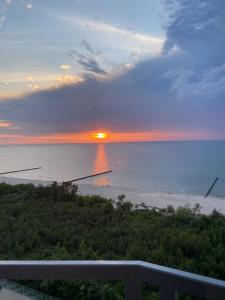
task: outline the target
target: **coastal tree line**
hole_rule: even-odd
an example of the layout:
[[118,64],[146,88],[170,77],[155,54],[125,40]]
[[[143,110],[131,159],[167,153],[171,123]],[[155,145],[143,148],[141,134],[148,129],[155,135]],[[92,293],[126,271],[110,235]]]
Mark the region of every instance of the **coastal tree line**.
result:
[[[214,210],[211,215],[202,215],[199,204],[193,208],[182,207],[175,210],[172,206],[162,209],[150,208],[143,204],[138,207],[133,205],[121,194],[116,201],[105,199],[99,196],[82,196],[77,194],[77,186],[70,184],[59,185],[55,182],[51,186],[17,185],[0,184],[0,260],[27,259],[47,259],[52,260],[56,259],[93,260],[103,259],[116,260],[142,260],[187,271],[225,280],[225,216]],[[124,299],[124,288],[122,282],[84,281],[67,282],[59,281],[24,282],[44,292],[58,297],[62,299],[103,299],[116,300]],[[157,299],[157,289],[144,285],[143,289],[144,299]],[[187,299],[193,298],[183,297]]]

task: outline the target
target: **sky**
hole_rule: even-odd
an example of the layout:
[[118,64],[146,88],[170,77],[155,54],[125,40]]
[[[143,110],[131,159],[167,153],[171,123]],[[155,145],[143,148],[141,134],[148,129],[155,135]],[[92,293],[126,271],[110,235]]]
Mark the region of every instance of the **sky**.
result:
[[105,142],[225,139],[225,133],[225,50],[225,7],[224,0],[112,0],[0,0],[0,144],[41,143],[78,143],[97,142],[95,132],[106,132]]

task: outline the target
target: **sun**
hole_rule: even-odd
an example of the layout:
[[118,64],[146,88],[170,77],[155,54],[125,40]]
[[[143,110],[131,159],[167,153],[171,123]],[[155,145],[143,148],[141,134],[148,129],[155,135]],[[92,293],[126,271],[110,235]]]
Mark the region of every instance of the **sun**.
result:
[[93,136],[97,139],[105,139],[107,136],[108,135],[104,132],[99,132],[97,133]]

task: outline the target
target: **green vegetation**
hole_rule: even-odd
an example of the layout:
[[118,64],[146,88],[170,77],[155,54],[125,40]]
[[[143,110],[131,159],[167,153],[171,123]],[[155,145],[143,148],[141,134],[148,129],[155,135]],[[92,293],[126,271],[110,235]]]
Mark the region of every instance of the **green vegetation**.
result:
[[[28,185],[13,185],[0,184],[0,259],[4,260],[13,259],[72,259],[76,260],[83,259],[109,259],[142,260],[222,279],[225,279],[225,217],[215,211],[209,216],[201,215],[197,205],[194,209],[180,208],[175,211],[172,207],[162,210],[149,209],[142,204],[143,209],[137,209],[121,195],[116,203],[98,196],[77,196],[77,187],[69,185],[59,185],[55,183],[48,187]],[[42,281],[35,284],[39,289],[64,299],[123,299],[123,283],[91,282],[56,282]],[[144,299],[157,299],[150,292]]]

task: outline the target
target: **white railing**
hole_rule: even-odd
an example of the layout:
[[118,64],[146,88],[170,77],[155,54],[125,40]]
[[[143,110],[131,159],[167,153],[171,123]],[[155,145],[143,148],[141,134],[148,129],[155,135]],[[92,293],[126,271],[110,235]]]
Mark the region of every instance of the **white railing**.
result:
[[15,280],[22,279],[39,280],[43,279],[62,280],[120,280],[125,282],[125,290],[126,300],[141,300],[141,284],[144,282],[154,285],[158,285],[160,293],[160,300],[174,300],[179,298],[179,293],[183,292],[206,299],[225,300],[225,282],[223,281],[178,270],[140,261],[0,261],[0,278]]

